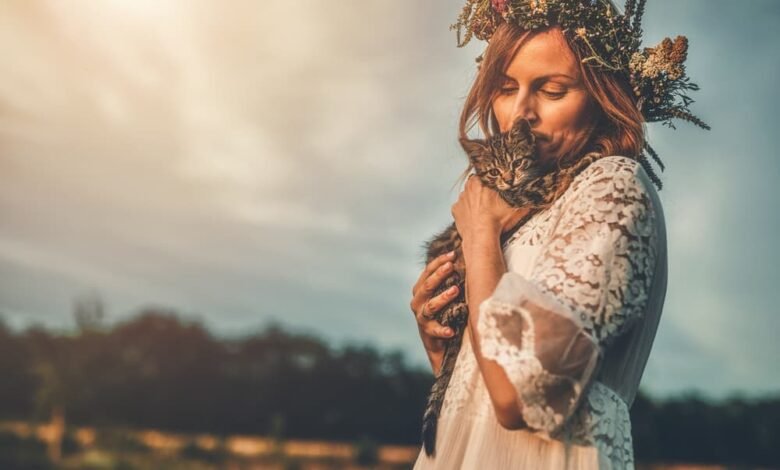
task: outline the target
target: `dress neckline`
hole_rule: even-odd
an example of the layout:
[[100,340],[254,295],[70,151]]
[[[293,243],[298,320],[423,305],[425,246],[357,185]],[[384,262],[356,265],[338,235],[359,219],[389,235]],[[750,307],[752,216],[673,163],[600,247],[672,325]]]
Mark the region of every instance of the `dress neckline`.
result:
[[[517,231],[525,225],[532,217],[546,209],[538,209],[530,211],[519,221],[511,228],[505,232],[501,234],[500,241],[502,250],[506,249],[508,242]],[[618,158],[616,159],[628,160],[637,164],[637,161],[621,155],[608,155],[598,159],[578,173],[565,192],[557,198],[553,205],[558,203],[569,191],[573,185],[575,180],[585,177],[586,172],[593,169],[596,164],[605,159]]]
[[539,212],[538,208],[537,210],[531,210],[526,213],[514,226],[505,232],[501,234],[500,242],[502,249],[505,249],[507,243],[518,230],[532,217]]

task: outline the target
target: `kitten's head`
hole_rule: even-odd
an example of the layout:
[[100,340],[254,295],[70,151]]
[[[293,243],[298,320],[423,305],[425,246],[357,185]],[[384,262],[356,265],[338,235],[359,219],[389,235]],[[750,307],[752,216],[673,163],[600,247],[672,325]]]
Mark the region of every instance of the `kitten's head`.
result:
[[461,144],[468,155],[476,173],[485,185],[494,189],[500,193],[515,188],[525,187],[546,174],[547,170],[538,159],[538,155],[536,151],[536,138],[531,132],[530,124],[526,119],[518,118],[507,132],[497,134],[486,140],[478,139],[461,139]]

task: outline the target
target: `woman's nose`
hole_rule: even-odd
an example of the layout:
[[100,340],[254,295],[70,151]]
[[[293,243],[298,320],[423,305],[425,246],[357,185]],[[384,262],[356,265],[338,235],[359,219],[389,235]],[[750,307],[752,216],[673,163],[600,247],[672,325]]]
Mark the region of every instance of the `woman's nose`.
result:
[[535,104],[533,101],[533,97],[527,92],[523,93],[518,93],[514,104],[512,118],[512,122],[514,122],[519,118],[524,118],[533,123],[538,117],[535,108]]

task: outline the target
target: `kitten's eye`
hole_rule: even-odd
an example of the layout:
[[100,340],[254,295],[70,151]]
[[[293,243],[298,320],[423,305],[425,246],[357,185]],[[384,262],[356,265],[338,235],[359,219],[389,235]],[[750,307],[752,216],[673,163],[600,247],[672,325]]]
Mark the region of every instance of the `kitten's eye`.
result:
[[497,169],[493,168],[494,169],[490,169],[487,173],[491,176],[492,176],[496,177],[500,175],[500,173]]

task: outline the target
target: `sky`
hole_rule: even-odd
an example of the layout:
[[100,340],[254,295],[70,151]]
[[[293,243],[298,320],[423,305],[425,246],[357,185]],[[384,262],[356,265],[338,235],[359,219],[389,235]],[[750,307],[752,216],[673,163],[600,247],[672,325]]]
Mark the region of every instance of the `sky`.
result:
[[[450,208],[460,192],[455,182],[467,162],[456,140],[459,112],[476,72],[474,60],[486,43],[476,40],[458,49],[452,25],[463,3],[446,0],[406,1],[307,0],[215,1],[110,0],[95,2],[7,0],[0,3],[0,315],[9,326],[20,329],[36,323],[64,331],[74,327],[72,312],[75,299],[97,294],[105,303],[109,322],[123,321],[146,307],[170,308],[224,336],[248,334],[274,320],[294,331],[314,333],[336,345],[361,343],[403,352],[410,364],[428,367],[410,306],[412,287],[422,268],[423,242],[451,222]],[[645,48],[682,33],[690,39],[687,73],[702,89],[692,93],[691,111],[713,127],[710,132],[680,121],[676,130],[649,123],[649,140],[666,164],[660,196],[668,230],[669,278],[664,312],[641,388],[657,398],[693,393],[712,398],[777,395],[780,388],[777,335],[780,330],[780,252],[775,245],[780,227],[776,109],[780,109],[776,83],[780,68],[780,2],[772,0],[649,0],[643,22]]]

